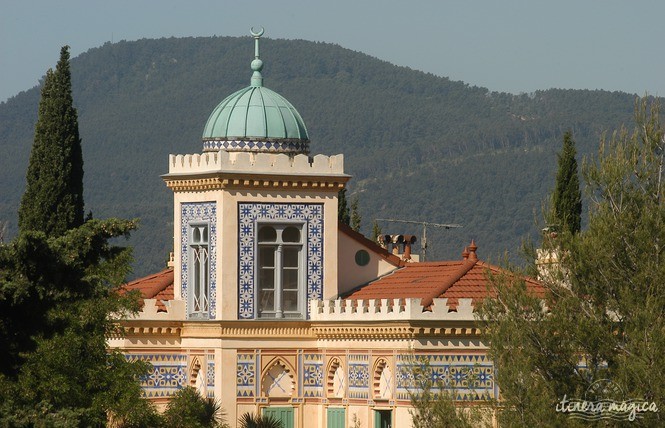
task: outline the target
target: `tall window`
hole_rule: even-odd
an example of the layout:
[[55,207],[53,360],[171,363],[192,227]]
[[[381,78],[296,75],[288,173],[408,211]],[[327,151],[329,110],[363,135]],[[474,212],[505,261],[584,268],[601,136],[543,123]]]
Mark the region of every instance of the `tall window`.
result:
[[259,226],[258,238],[257,287],[258,297],[257,301],[259,317],[268,318],[302,318],[304,311],[304,283],[302,229],[302,224],[285,224],[281,225],[268,224]]
[[209,227],[207,223],[204,224],[191,224],[189,240],[191,268],[190,275],[190,317],[197,318],[207,318],[209,309],[210,288],[209,247]]

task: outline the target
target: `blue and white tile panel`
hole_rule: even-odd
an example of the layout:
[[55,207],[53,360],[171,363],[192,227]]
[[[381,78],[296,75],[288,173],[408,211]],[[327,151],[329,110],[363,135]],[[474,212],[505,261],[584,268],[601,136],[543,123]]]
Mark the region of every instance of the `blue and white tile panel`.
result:
[[209,226],[209,253],[210,285],[209,308],[209,319],[216,319],[216,261],[217,257],[216,242],[216,202],[209,202],[181,203],[181,261],[182,271],[181,275],[182,293],[182,298],[189,304],[189,300],[187,296],[189,277],[189,263],[188,238],[189,224],[197,222],[208,222]]
[[239,203],[239,246],[238,315],[239,319],[254,319],[256,314],[255,301],[256,226],[263,222],[300,221],[304,223],[306,242],[307,283],[305,312],[309,306],[309,300],[314,299],[322,299],[323,292],[323,204],[260,203]]
[[207,395],[210,398],[214,398],[215,378],[215,370],[214,355],[210,353],[207,357],[206,385]]
[[206,140],[203,144],[203,151],[216,151],[221,150],[232,151],[255,152],[284,153],[301,153],[305,154],[309,153],[309,141],[256,141],[234,140]]
[[144,397],[149,398],[171,397],[180,389],[187,385],[187,355],[175,354],[141,353],[143,354],[125,354],[125,358],[129,361],[144,361],[152,364],[152,371],[139,380],[143,391]]
[[236,380],[237,397],[244,398],[259,396],[257,389],[257,357],[254,353],[237,353]]
[[495,370],[492,361],[485,355],[472,354],[468,355],[397,355],[397,400],[410,400],[409,391],[413,391],[417,388],[413,373],[414,366],[427,368],[427,372],[431,377],[432,385],[438,385],[454,394],[456,401],[475,401],[492,399],[496,397],[495,382]]
[[298,376],[302,381],[303,396],[306,398],[323,398],[323,355],[315,353],[306,353],[302,355],[303,362],[302,365],[302,376]]

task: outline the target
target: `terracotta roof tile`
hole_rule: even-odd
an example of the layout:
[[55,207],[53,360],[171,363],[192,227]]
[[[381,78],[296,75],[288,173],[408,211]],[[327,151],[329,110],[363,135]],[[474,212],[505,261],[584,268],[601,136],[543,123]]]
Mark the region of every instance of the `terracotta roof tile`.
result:
[[[474,304],[493,294],[490,288],[489,274],[507,273],[504,269],[476,260],[474,244],[471,248],[473,252],[462,260],[456,261],[410,263],[395,271],[347,294],[344,298],[348,299],[421,298],[423,306],[430,306],[433,298],[449,298],[448,303],[452,310],[456,307],[460,298],[472,298]],[[544,288],[536,281],[530,278],[525,278],[528,289],[532,290],[537,296],[544,296]]]
[[158,308],[158,312],[166,312],[166,307],[163,302],[174,299],[174,277],[173,268],[168,268],[160,272],[130,282],[123,286],[121,292],[126,292],[136,290],[140,292],[142,299],[156,299],[156,305]]

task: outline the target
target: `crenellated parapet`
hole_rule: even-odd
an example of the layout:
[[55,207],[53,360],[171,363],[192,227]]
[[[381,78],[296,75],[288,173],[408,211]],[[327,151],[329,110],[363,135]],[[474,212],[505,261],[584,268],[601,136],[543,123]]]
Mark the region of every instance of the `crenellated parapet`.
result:
[[144,304],[140,312],[139,312],[129,320],[149,320],[180,321],[185,319],[185,300],[168,300],[162,301],[164,310],[157,306],[157,299],[144,299]]
[[233,173],[269,174],[274,175],[344,175],[344,159],[342,154],[329,156],[321,155],[310,157],[304,154],[292,155],[277,153],[255,153],[218,151],[199,154],[169,155],[169,174]]
[[428,309],[424,311],[420,298],[410,298],[406,299],[381,299],[359,300],[310,300],[310,321],[351,321],[355,322],[388,321],[410,321],[414,320],[421,321],[474,321],[474,309],[472,305],[472,299],[459,299],[453,310],[448,304],[448,298],[436,298]]

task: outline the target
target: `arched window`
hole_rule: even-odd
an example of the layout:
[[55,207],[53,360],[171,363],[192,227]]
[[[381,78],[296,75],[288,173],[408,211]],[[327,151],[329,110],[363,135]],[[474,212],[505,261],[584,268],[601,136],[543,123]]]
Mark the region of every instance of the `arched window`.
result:
[[190,277],[191,290],[189,301],[189,314],[191,318],[202,318],[207,319],[209,315],[210,285],[209,246],[209,227],[207,223],[192,223],[189,228],[189,253],[191,262]]
[[346,390],[346,375],[343,366],[338,358],[334,358],[330,361],[327,378],[327,396],[330,398],[344,398]]
[[389,400],[393,398],[393,392],[395,380],[391,369],[386,359],[380,358],[376,361],[373,382],[373,391],[374,399],[383,400]]
[[262,384],[262,389],[263,395],[267,397],[278,398],[282,397],[287,398],[292,396],[295,388],[295,383],[292,374],[285,364],[278,360],[276,360],[264,373]]
[[257,289],[258,295],[258,312],[260,318],[302,318],[305,311],[305,287],[304,256],[301,224],[264,224],[259,226],[258,235]]
[[206,389],[205,374],[202,369],[202,366],[198,357],[195,357],[192,362],[190,370],[190,376],[189,380],[190,382],[190,386],[197,390],[198,393],[202,396],[206,396]]

